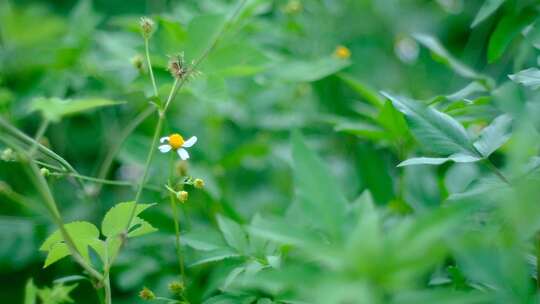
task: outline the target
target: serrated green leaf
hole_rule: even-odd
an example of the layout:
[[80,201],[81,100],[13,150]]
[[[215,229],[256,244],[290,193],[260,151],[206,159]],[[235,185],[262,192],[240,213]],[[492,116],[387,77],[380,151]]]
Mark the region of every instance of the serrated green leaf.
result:
[[297,198],[297,202],[302,210],[314,226],[318,227],[338,240],[341,236],[341,226],[346,215],[347,201],[338,183],[330,172],[328,168],[318,156],[308,148],[299,132],[292,133],[292,148],[294,173]]
[[56,122],[60,121],[63,117],[77,114],[95,109],[101,107],[121,104],[124,102],[119,102],[108,99],[100,98],[82,98],[72,99],[50,98],[37,98],[32,101],[30,107],[31,111],[40,111],[45,118],[51,121]]
[[411,130],[418,140],[427,147],[430,147],[433,152],[443,155],[449,155],[457,153],[464,154],[474,157],[480,156],[471,142],[465,130],[461,124],[449,115],[438,111],[432,107],[429,107],[417,101],[408,98],[395,96],[387,93],[383,93],[387,98],[391,100],[396,108],[405,115]]
[[240,253],[244,253],[248,247],[248,242],[247,235],[240,225],[232,220],[217,214],[217,219],[218,225],[228,245],[235,249]]
[[475,148],[485,157],[487,157],[491,154],[506,142],[507,142],[510,137],[509,130],[512,122],[512,118],[508,115],[501,115],[495,119],[490,125],[483,129],[480,135],[478,140],[474,144]]
[[486,0],[480,9],[475,17],[474,21],[472,22],[471,27],[475,27],[486,19],[491,15],[503,4],[505,0]]
[[531,88],[535,90],[539,88],[540,86],[540,70],[536,68],[528,68],[530,69],[523,70],[515,74],[509,75],[510,79],[515,82]]
[[[88,247],[93,241],[99,238],[99,230],[92,223],[81,221],[69,223],[64,225],[67,233],[73,241],[76,248],[86,262],[90,263]],[[59,229],[47,238],[40,248],[41,251],[48,251],[48,256],[44,268],[64,257],[70,254]]]
[[536,17],[536,13],[531,10],[526,10],[518,13],[505,15],[499,22],[493,33],[491,34],[488,47],[488,62],[492,63],[501,57],[513,39],[528,25],[533,22]]
[[[135,204],[134,202],[124,202],[114,205],[106,214],[101,224],[102,233],[107,237],[114,237],[119,235],[125,231]],[[157,230],[148,223],[137,217],[141,212],[156,204],[137,204],[133,219],[128,230],[128,236],[137,236],[155,231]]]

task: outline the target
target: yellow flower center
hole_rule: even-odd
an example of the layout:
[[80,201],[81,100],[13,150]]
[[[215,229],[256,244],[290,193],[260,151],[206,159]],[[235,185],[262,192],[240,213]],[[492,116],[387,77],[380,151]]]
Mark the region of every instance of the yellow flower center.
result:
[[179,149],[184,144],[184,140],[182,136],[179,134],[176,133],[169,136],[169,142],[170,146],[174,149]]
[[343,46],[338,46],[335,51],[334,53],[336,57],[337,57],[340,59],[346,59],[350,58],[351,54],[350,50],[347,47]]

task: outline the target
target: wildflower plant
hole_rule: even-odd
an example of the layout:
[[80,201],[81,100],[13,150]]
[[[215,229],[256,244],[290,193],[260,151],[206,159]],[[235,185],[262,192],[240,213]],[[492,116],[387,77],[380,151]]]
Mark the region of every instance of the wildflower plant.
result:
[[148,17],[118,14],[83,0],[72,8],[63,3],[29,4],[9,0],[0,3],[0,228],[0,271],[11,281],[0,288],[5,303],[48,303],[204,303],[325,303],[535,303],[539,300],[540,216],[539,198],[540,139],[539,73],[540,19],[538,2],[524,0],[407,2],[395,8],[384,1],[216,1],[212,3],[193,1],[155,3],[143,8],[134,3],[114,6],[118,12],[152,10]]

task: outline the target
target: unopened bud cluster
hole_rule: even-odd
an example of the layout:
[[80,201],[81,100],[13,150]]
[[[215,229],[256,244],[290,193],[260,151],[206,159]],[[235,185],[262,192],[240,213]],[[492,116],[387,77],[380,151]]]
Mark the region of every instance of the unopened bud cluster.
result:
[[189,193],[186,191],[182,190],[178,192],[177,191],[176,197],[177,195],[177,198],[180,202],[185,203],[189,198]]
[[171,293],[176,294],[182,294],[185,288],[184,284],[182,282],[178,281],[173,281],[168,284],[168,288]]
[[146,287],[144,287],[139,293],[139,297],[144,300],[151,301],[149,300],[154,300],[156,297],[154,293],[149,289]]
[[146,39],[149,39],[152,35],[155,29],[155,24],[153,20],[147,17],[142,17],[139,23],[142,36]]

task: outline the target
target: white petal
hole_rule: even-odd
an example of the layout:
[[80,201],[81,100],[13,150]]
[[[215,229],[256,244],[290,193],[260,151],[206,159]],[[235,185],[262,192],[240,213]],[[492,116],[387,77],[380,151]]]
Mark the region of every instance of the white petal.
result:
[[196,136],[192,136],[192,137],[185,141],[183,145],[182,146],[182,147],[186,147],[188,148],[192,146],[197,142],[197,138]]
[[160,143],[165,143],[163,142],[168,141],[169,137],[165,136],[167,137],[161,137],[160,139]]
[[182,160],[186,160],[189,159],[189,155],[187,151],[188,150],[186,150],[182,148],[178,149],[177,152],[178,154]]
[[160,152],[164,153],[168,152],[173,148],[170,145],[166,144],[165,145],[161,145],[157,148],[159,148]]

